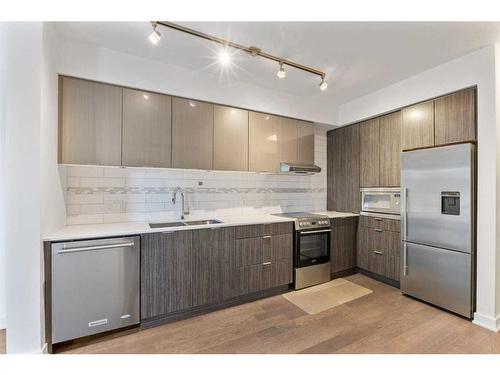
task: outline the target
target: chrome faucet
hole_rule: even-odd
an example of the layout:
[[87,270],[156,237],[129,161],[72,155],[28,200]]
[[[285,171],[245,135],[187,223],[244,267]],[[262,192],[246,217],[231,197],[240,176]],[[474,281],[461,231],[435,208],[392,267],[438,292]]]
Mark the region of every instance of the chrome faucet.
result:
[[189,214],[189,210],[186,210],[185,207],[185,197],[184,193],[180,187],[175,187],[173,191],[172,201],[173,202],[171,203],[175,205],[176,201],[177,193],[180,193],[181,199],[181,212],[180,219],[184,220],[184,215],[187,214]]

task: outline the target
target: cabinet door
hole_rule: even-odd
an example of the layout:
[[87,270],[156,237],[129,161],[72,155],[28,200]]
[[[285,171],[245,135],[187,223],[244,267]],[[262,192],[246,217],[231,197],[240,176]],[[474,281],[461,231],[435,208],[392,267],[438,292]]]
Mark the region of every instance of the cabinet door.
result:
[[192,284],[191,271],[193,266],[192,261],[192,231],[180,231],[178,232],[170,232],[141,235],[141,320],[154,318],[169,313],[182,310],[192,306]]
[[60,163],[77,164],[93,164],[117,166],[121,165],[122,88],[115,86],[67,77],[60,77],[60,84],[59,123],[60,128],[59,145],[59,159]]
[[346,184],[345,188],[346,206],[342,205],[342,211],[357,213],[360,211],[360,180],[359,175],[360,171],[359,167],[360,163],[359,158],[360,149],[359,140],[359,126],[356,124],[346,128],[345,142],[343,146],[343,161],[342,159],[343,172],[342,172],[345,177]]
[[276,172],[279,168],[279,153],[278,136],[280,124],[280,117],[269,115],[261,113],[251,112],[249,114],[249,170],[252,171]]
[[434,101],[429,101],[408,107],[407,107],[402,110],[402,150],[408,150],[417,148],[434,146]]
[[476,141],[475,89],[472,88],[439,98],[435,100],[435,141],[436,145],[442,145],[457,142],[472,141]]
[[192,252],[193,257],[191,275],[192,275],[192,306],[199,306],[222,301],[225,295],[224,288],[234,283],[234,274],[224,267],[228,263],[234,264],[232,253],[235,245],[234,228],[215,228],[196,230],[193,231]]
[[357,242],[356,240],[357,224],[354,222],[347,224],[342,222],[344,221],[339,219],[339,224],[334,224],[332,219],[331,251],[331,273],[333,273],[353,269],[356,265],[356,254]]
[[401,141],[401,111],[397,112],[380,117],[379,128],[380,158],[380,172],[379,185],[385,187],[400,186],[400,163]]
[[216,105],[214,109],[214,169],[219,170],[248,171],[248,143],[249,139],[248,122],[248,111],[234,108]]
[[368,270],[369,266],[369,253],[372,251],[374,243],[374,238],[372,234],[372,229],[367,227],[359,226],[358,231],[358,235],[357,240],[358,244],[357,249],[357,257],[356,261],[357,267],[363,269]]
[[122,165],[126,166],[171,167],[171,97],[164,95],[125,88],[123,90],[123,143],[122,150],[123,154]]
[[379,182],[380,166],[379,120],[378,118],[377,118],[360,123],[360,187],[376,187],[380,186]]
[[281,118],[278,130],[279,162],[297,163],[298,159],[298,130],[296,121],[292,119],[285,118]]
[[173,98],[172,131],[172,167],[177,168],[186,168],[211,170],[213,166],[213,131],[214,109],[213,104],[186,99],[177,98]]
[[383,231],[380,237],[380,250],[384,252],[385,256],[385,262],[384,271],[383,275],[391,279],[398,281],[400,280],[400,236],[399,232]]
[[296,120],[297,125],[298,147],[298,154],[297,163],[302,164],[311,165],[315,163],[314,155],[315,151],[315,140],[314,125],[308,122]]

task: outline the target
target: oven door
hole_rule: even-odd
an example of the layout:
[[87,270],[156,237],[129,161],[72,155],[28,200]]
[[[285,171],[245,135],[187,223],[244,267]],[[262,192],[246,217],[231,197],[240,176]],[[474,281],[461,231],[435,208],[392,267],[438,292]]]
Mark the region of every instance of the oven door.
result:
[[305,267],[323,263],[330,261],[330,245],[331,229],[320,229],[316,230],[307,230],[297,231],[296,245],[295,268]]

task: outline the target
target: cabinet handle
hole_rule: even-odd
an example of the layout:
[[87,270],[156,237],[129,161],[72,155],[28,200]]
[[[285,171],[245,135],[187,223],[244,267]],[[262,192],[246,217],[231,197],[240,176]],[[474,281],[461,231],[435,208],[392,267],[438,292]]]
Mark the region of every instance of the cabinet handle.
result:
[[270,235],[266,235],[266,236],[261,237],[264,239],[269,239],[272,237]]
[[262,263],[262,265],[269,265],[273,263],[269,261],[267,262]]
[[403,276],[407,276],[408,274],[407,256],[407,244],[406,241],[403,245]]
[[383,255],[383,252],[377,250],[373,250],[373,253],[379,255]]
[[378,221],[382,221],[384,219],[380,218],[374,218],[374,220]]
[[166,232],[161,232],[162,235],[169,235],[175,233],[175,231],[170,231]]
[[63,249],[58,251],[57,253],[59,254],[63,254],[79,252],[98,250],[112,249],[116,248],[127,247],[131,247],[135,245],[135,243],[133,242],[128,242],[124,243],[111,244],[103,245],[99,245],[82,247],[78,247]]
[[374,231],[379,232],[383,232],[383,230],[379,229],[374,229]]

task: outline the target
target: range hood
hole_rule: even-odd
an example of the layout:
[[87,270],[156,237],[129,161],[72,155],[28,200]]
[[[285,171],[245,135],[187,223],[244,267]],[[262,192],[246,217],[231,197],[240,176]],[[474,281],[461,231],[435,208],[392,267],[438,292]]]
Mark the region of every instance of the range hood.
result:
[[305,174],[312,174],[321,172],[321,168],[313,164],[299,164],[293,163],[281,162],[280,165],[280,172],[282,173]]

